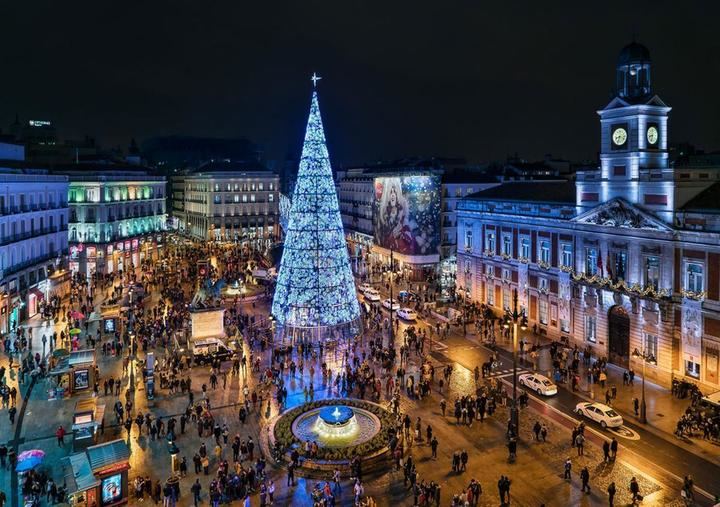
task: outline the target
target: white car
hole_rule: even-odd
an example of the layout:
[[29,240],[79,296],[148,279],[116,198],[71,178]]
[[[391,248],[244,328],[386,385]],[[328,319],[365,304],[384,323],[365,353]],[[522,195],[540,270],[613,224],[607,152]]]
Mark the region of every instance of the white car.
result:
[[557,394],[557,386],[551,382],[548,378],[542,375],[531,373],[524,373],[517,378],[520,385],[536,392],[540,395],[551,396]]
[[396,299],[392,299],[392,300],[388,298],[389,299],[385,299],[382,303],[383,307],[392,311],[396,311],[400,309],[400,306]]
[[380,299],[380,294],[377,290],[373,289],[370,289],[364,292],[364,296],[365,300],[373,302],[379,302],[381,298]]
[[397,313],[398,317],[404,319],[404,320],[413,321],[417,319],[417,315],[415,311],[409,308],[400,308]]
[[370,284],[366,283],[362,283],[358,288],[358,289],[361,293],[365,293],[367,291],[372,289],[373,288]]
[[577,404],[575,411],[576,414],[586,417],[598,423],[604,428],[610,427],[611,428],[620,427],[623,423],[622,417],[610,407],[600,403],[582,402]]

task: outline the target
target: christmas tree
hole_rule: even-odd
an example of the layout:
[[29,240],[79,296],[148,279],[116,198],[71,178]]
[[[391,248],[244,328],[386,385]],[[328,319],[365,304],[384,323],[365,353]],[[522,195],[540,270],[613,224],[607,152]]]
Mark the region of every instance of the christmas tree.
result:
[[329,338],[339,333],[357,332],[360,314],[339,208],[318,102],[317,91],[314,90],[296,183],[293,195],[283,252],[271,313],[285,333],[292,333],[293,329],[308,330],[313,337]]

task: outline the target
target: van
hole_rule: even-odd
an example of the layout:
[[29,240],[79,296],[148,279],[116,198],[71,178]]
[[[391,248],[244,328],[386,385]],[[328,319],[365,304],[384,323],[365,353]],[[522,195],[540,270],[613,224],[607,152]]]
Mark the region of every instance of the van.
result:
[[196,364],[204,364],[212,362],[216,360],[225,361],[230,360],[234,353],[220,338],[205,338],[193,342],[192,347],[192,353]]
[[700,401],[700,406],[705,409],[713,409],[716,413],[720,413],[720,391],[704,397]]

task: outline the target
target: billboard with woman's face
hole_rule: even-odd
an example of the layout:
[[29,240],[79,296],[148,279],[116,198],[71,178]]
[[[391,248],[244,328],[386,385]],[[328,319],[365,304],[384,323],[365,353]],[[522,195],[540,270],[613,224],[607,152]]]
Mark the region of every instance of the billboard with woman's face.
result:
[[440,240],[440,180],[438,176],[426,175],[379,177],[375,179],[374,236],[376,245],[407,255],[432,255],[439,254]]

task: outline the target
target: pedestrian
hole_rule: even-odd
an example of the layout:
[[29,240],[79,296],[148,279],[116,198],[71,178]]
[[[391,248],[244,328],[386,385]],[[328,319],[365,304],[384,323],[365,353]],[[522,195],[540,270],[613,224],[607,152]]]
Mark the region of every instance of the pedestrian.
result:
[[614,461],[616,459],[618,448],[618,442],[614,436],[610,444],[611,456],[611,457]]
[[639,401],[637,397],[633,397],[632,403],[633,401],[634,414],[637,418],[639,415]]
[[547,426],[544,424],[543,424],[541,429],[541,433],[542,441],[545,442],[546,442],[546,440],[548,432]]
[[564,480],[571,480],[571,476],[572,464],[570,457],[567,457],[565,462],[564,465]]
[[579,456],[583,456],[584,454],[584,437],[582,433],[579,433],[576,437],[575,443],[577,450],[577,455]]
[[200,493],[202,489],[202,487],[199,481],[199,479],[196,479],[195,483],[191,486],[191,490],[193,494],[193,498],[195,507],[197,507],[199,502],[200,502]]
[[437,458],[438,441],[435,435],[432,439],[431,442],[432,456],[433,457],[431,458],[436,460]]
[[591,492],[589,484],[590,475],[587,466],[585,466],[581,471],[580,475],[582,483],[581,491],[590,494]]
[[59,447],[63,446],[64,442],[65,430],[61,424],[56,431],[57,443]]
[[606,462],[610,461],[610,443],[606,440],[605,440],[602,445],[603,453],[604,458],[603,461]]
[[639,485],[635,477],[632,477],[629,487],[630,491],[632,495],[632,504],[635,505],[638,501],[642,501],[643,497],[640,493]]
[[616,489],[615,482],[611,482],[607,489],[609,505],[609,507],[614,507],[614,497],[616,493]]

